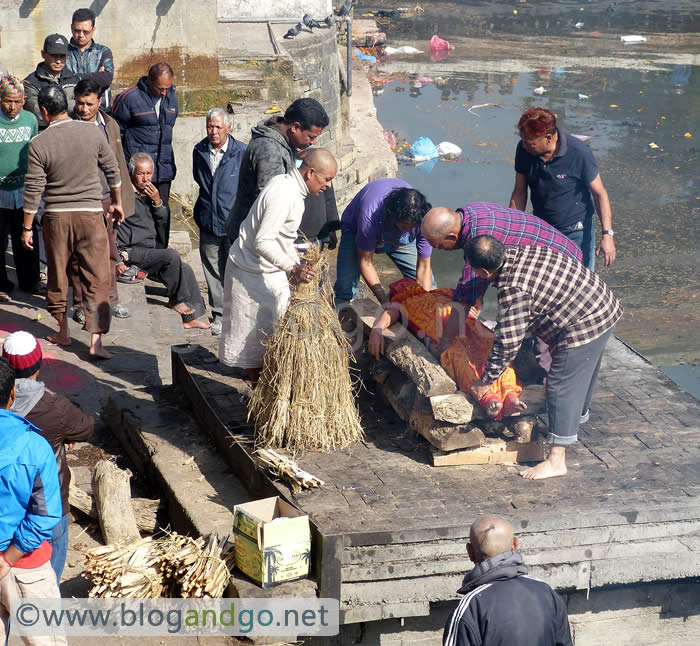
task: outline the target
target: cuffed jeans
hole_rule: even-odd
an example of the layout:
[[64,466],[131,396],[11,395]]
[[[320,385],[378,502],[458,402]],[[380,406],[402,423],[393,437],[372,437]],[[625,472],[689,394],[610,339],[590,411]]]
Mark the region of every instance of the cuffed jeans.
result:
[[224,299],[223,288],[223,280],[225,273],[225,269],[231,242],[228,236],[219,236],[201,229],[200,236],[199,251],[208,291],[208,301],[214,319],[223,315],[223,303]]
[[551,445],[565,446],[573,444],[577,441],[577,434],[582,414],[589,409],[604,350],[613,330],[612,328],[599,337],[584,345],[573,348],[564,348],[553,353],[551,367],[547,376],[546,393],[549,423],[549,432],[547,440]]
[[[334,288],[336,303],[350,301],[358,296],[360,279],[361,275],[354,234],[345,231],[341,236],[338,248],[337,265],[337,275]],[[386,250],[386,252],[404,277],[416,279],[417,250],[415,240],[412,244],[402,245],[396,249]]]

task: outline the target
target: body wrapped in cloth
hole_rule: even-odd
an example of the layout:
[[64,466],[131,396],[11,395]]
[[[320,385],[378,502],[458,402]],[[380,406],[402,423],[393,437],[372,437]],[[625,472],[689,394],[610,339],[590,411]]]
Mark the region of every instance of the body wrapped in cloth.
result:
[[[450,289],[436,289],[428,293],[411,278],[404,278],[392,284],[390,288],[392,302],[401,303],[408,314],[408,327],[415,333],[422,332],[436,343],[440,341],[444,326],[451,314],[454,290]],[[440,358],[441,365],[462,391],[469,393],[472,381],[480,378],[483,373],[485,363],[493,344],[493,332],[476,318],[467,317],[465,323],[465,334],[455,338],[449,348],[443,352]],[[489,388],[488,393],[478,402],[485,410],[494,399],[503,405],[495,419],[500,419],[504,409],[510,408],[506,404],[508,398],[518,398],[522,392],[522,387],[517,378],[513,367],[509,366]]]

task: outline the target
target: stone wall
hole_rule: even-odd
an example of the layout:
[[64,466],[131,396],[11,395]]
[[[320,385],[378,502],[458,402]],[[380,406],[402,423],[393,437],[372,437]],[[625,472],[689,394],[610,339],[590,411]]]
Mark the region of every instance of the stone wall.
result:
[[[278,18],[300,18],[306,13],[319,20],[329,15],[332,9],[330,0],[268,0],[264,2],[257,0],[218,0],[218,16],[222,18],[237,18],[241,17],[252,18],[267,18],[271,17]],[[335,4],[342,5],[342,0],[335,0]]]
[[[204,85],[218,80],[218,61],[216,37],[216,0],[104,0],[91,3],[97,15],[95,40],[110,47],[114,55],[116,79],[122,85],[128,85],[145,73],[150,65],[161,60],[169,62],[175,68],[177,85]],[[91,5],[84,0],[0,0],[0,59],[14,73],[22,77],[30,73],[41,59],[40,54],[45,36],[52,33],[60,33],[69,38],[72,13],[75,9]]]

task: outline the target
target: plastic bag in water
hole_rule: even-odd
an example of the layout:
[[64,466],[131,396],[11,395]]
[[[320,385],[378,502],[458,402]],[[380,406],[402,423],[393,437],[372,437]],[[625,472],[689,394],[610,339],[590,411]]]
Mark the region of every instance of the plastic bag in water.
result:
[[441,38],[435,33],[430,40],[430,50],[450,50],[450,44],[448,41]]
[[420,162],[438,158],[439,154],[438,150],[432,140],[426,137],[420,137],[412,144],[411,149],[412,157],[415,162]]
[[462,149],[458,146],[450,142],[442,142],[437,145],[437,149],[438,153],[441,157],[450,156],[455,158],[459,157],[462,153]]

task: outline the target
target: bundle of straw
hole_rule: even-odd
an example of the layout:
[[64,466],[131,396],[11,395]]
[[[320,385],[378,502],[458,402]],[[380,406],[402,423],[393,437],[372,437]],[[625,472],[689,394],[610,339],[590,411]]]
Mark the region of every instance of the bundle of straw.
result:
[[263,447],[284,447],[294,450],[313,450],[324,451],[343,448],[363,439],[363,432],[355,404],[349,364],[350,358],[350,347],[340,325],[328,288],[330,282],[327,275],[328,264],[327,255],[316,246],[311,246],[305,257],[306,262],[315,269],[316,275],[312,282],[298,284],[293,291],[289,307],[274,333],[268,340],[262,373],[249,403],[249,417],[255,421],[257,445]]
[[294,460],[271,449],[257,449],[254,454],[259,458],[260,463],[267,467],[270,472],[289,483],[294,494],[300,493],[302,489],[308,489],[325,485],[324,481],[309,473],[299,467]]

